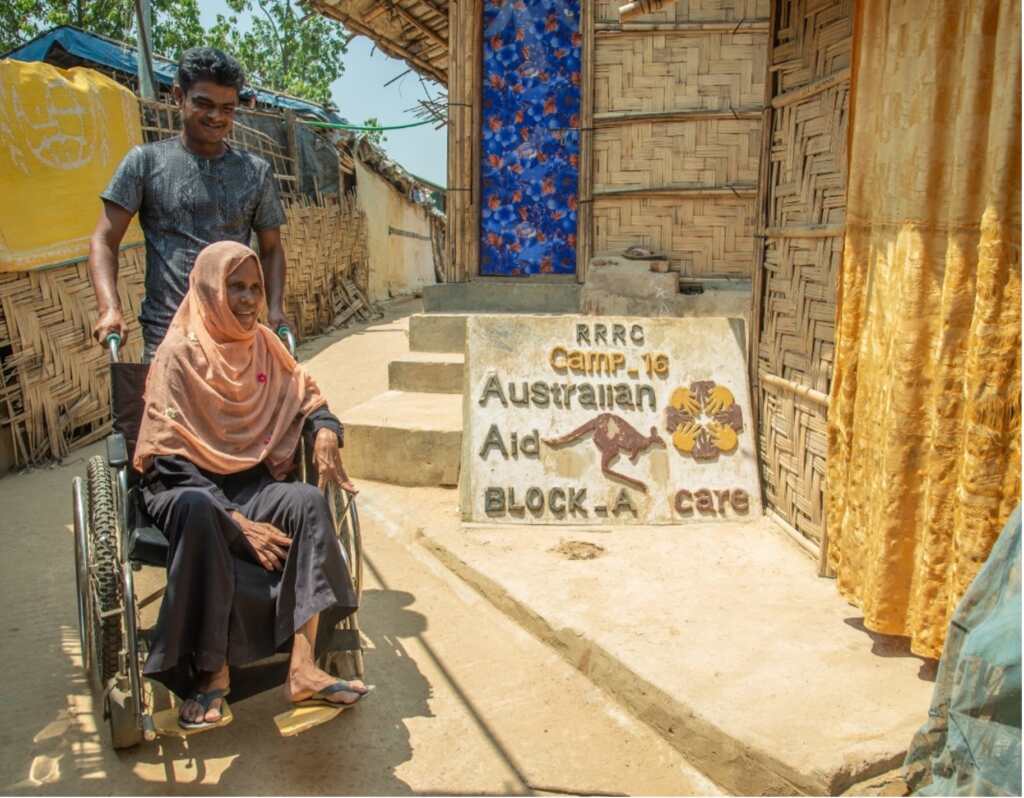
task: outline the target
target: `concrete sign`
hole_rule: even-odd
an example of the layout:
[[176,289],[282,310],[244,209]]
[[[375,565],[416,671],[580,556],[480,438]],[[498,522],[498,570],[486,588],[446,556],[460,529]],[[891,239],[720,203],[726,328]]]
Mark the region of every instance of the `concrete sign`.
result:
[[580,316],[474,315],[467,318],[461,501],[464,520],[482,522],[569,524],[644,524],[753,518],[762,514],[752,427],[742,322],[723,318],[645,318]]

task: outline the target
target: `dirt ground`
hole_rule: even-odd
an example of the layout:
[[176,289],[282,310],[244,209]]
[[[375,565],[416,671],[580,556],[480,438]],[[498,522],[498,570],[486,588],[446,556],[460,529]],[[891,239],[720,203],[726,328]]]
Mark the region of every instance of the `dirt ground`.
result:
[[[542,643],[527,634],[412,542],[423,527],[455,517],[457,498],[455,491],[402,490],[365,483],[359,500],[364,532],[368,583],[359,617],[369,645],[366,656],[367,680],[378,687],[367,701],[331,722],[291,739],[278,736],[272,717],[286,706],[276,689],[235,705],[232,725],[182,741],[168,737],[119,754],[106,747],[81,669],[76,625],[69,486],[99,445],[75,452],[63,465],[0,478],[0,515],[5,547],[0,581],[5,642],[0,652],[4,722],[0,728],[0,792],[20,794],[631,794],[716,794],[718,788],[693,769],[676,751]],[[386,360],[407,351],[406,317],[417,305],[404,302],[381,321],[312,341],[301,349],[336,411],[365,400],[386,388]]]

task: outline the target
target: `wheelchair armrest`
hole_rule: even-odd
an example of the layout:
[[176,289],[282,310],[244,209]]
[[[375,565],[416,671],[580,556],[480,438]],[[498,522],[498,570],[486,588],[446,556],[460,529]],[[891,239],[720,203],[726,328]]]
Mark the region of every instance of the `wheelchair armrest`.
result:
[[124,435],[118,432],[114,432],[106,438],[107,459],[109,466],[117,468],[123,467],[128,464],[128,449],[127,442]]

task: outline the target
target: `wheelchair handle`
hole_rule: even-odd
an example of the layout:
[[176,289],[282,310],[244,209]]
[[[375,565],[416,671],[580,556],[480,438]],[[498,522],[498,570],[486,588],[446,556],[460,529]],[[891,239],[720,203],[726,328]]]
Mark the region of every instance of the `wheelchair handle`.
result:
[[297,345],[295,337],[289,327],[282,325],[277,330],[277,334],[285,343],[291,355],[295,358]]
[[110,361],[113,363],[118,363],[120,359],[119,355],[120,347],[122,340],[121,336],[116,333],[110,333],[106,338],[105,342],[109,350]]

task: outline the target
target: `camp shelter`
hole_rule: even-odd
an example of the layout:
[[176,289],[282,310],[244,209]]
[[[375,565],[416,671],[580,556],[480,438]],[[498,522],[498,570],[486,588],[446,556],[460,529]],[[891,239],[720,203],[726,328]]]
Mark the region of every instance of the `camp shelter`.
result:
[[[749,361],[765,503],[770,515],[837,580],[840,591],[864,609],[868,629],[909,636],[916,654],[939,655],[948,617],[1020,496],[1020,8],[1018,0],[592,0],[464,0],[312,0],[311,5],[448,88],[448,283],[425,291],[428,311],[603,311],[585,300],[627,247],[640,246],[664,256],[678,292],[670,301],[645,302],[644,285],[664,284],[664,275],[640,271],[612,286],[631,315],[743,315],[749,322]],[[744,308],[722,311],[721,296],[739,293]]]
[[[36,196],[60,197],[64,212],[75,215],[73,227],[52,216],[57,204],[37,203],[22,209],[33,216],[17,228],[49,236],[43,256],[16,264],[5,256],[0,267],[0,474],[9,468],[45,462],[106,434],[109,417],[105,354],[89,337],[96,308],[86,269],[88,237],[99,211],[98,195],[129,145],[176,135],[181,122],[169,94],[175,66],[166,59],[155,59],[161,98],[145,102],[133,94],[136,71],[135,50],[132,46],[63,25],[10,52],[5,74],[20,85],[2,96],[16,105],[21,94],[39,89],[29,117],[12,108],[5,127],[13,141],[30,144],[31,130],[61,129],[65,148],[75,146],[107,160],[84,176],[64,170],[47,170],[32,145],[20,148],[30,156],[18,167]],[[308,123],[345,124],[336,112],[299,99],[260,89],[255,109],[239,109],[231,143],[261,155],[272,164],[289,222],[281,229],[289,264],[286,308],[303,336],[318,334],[331,326],[369,317],[372,303],[433,283],[444,255],[444,218],[437,209],[436,189],[411,176],[373,144],[353,134]],[[130,333],[125,357],[138,358],[140,339],[135,319],[142,296],[144,257],[138,230],[123,246],[119,282]],[[126,119],[119,129],[138,132],[132,142],[103,134],[112,107]]]

